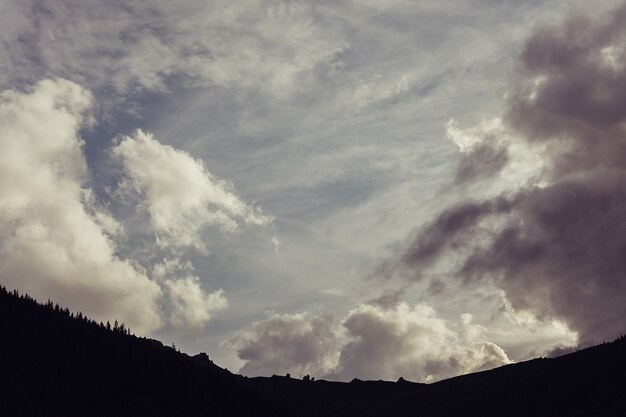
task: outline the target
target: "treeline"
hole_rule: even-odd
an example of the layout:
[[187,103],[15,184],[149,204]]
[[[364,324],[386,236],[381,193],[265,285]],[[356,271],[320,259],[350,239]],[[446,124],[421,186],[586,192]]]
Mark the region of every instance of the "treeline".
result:
[[68,307],[63,307],[49,299],[44,303],[39,302],[28,294],[20,294],[18,290],[8,291],[5,287],[0,285],[0,294],[5,296],[10,295],[23,301],[37,306],[42,307],[54,312],[79,321],[89,325],[96,326],[118,334],[130,335],[134,335],[129,328],[123,323],[121,323],[116,319],[112,325],[109,320],[105,323],[102,321],[98,322],[89,318],[81,312],[74,313]]
[[79,312],[75,313],[50,301],[40,303],[28,295],[1,287],[0,293],[0,416],[20,417],[25,416],[66,417],[79,416],[108,417],[217,415],[222,416],[259,416],[284,415],[278,406],[245,384],[245,379],[213,364],[206,355],[189,356],[152,339],[134,336],[126,326],[117,322],[111,324],[96,322]]

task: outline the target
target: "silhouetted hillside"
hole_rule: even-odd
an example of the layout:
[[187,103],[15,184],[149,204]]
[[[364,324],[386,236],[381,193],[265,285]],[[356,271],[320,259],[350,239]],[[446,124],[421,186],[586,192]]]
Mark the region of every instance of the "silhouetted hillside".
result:
[[182,416],[205,415],[276,415],[277,405],[269,403],[244,382],[244,378],[234,375],[210,362],[206,356],[191,357],[164,346],[158,341],[132,336],[121,326],[100,325],[86,319],[81,315],[72,318],[69,311],[49,304],[40,306],[30,298],[0,290],[0,331],[2,338],[0,345],[0,416]]
[[626,416],[626,338],[553,359],[539,359],[506,366],[493,370],[454,378],[429,385],[406,382],[354,381],[350,383],[299,380],[285,377],[245,378],[231,373],[214,365],[204,353],[193,357],[178,352],[154,340],[135,337],[122,325],[98,324],[51,303],[42,306],[28,297],[10,293],[0,287],[0,416],[335,416]]

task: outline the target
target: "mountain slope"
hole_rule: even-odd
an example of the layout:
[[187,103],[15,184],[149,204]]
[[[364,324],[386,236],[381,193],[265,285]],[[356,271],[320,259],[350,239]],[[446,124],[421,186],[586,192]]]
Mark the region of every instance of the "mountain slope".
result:
[[240,415],[276,415],[280,408],[246,385],[243,377],[233,375],[211,363],[206,357],[188,357],[156,341],[127,335],[125,330],[109,330],[83,318],[72,318],[67,310],[39,305],[30,299],[0,291],[0,331],[3,336],[0,350],[0,415],[9,416],[145,416]]
[[361,381],[346,383],[323,381],[303,381],[285,377],[247,378],[233,374],[215,365],[203,354],[190,357],[154,340],[132,336],[122,325],[115,325],[110,329],[52,304],[41,305],[28,297],[10,293],[0,287],[0,416],[334,416],[561,416],[626,416],[626,338],[553,359],[537,359],[427,385],[407,382]]

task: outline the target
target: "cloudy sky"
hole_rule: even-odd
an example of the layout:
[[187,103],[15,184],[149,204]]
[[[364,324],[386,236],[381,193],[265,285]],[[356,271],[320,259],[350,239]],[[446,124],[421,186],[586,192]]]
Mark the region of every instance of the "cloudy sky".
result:
[[330,1],[0,0],[0,284],[45,300],[49,298],[99,320],[123,320],[136,334],[158,338],[189,353],[206,351],[217,364],[247,375],[306,374],[332,379],[404,379],[430,381],[609,340],[624,332],[626,317],[626,6],[616,2],[553,1],[473,0],[468,1],[350,0]]

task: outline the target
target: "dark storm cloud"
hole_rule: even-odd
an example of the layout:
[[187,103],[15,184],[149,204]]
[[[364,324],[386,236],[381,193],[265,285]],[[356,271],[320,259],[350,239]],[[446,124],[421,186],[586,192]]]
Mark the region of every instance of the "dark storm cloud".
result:
[[556,176],[588,168],[612,166],[624,168],[626,159],[623,123],[626,116],[626,72],[624,68],[624,47],[626,43],[626,6],[621,6],[603,22],[592,22],[583,17],[573,18],[560,27],[547,28],[540,30],[529,39],[521,56],[521,72],[523,76],[538,81],[538,86],[529,85],[536,90],[533,97],[529,99],[529,87],[521,88],[512,96],[506,117],[511,126],[524,135],[524,139],[533,142],[565,141],[567,149],[563,148],[551,155],[555,164]]
[[[561,319],[580,334],[581,343],[596,342],[612,338],[624,332],[626,325],[626,160],[626,60],[623,53],[626,42],[626,4],[599,21],[575,16],[560,26],[540,29],[527,42],[520,58],[519,76],[525,81],[516,87],[508,100],[505,123],[519,141],[529,146],[543,145],[548,171],[541,186],[526,186],[498,197],[461,204],[442,211],[433,222],[423,227],[403,257],[403,261],[421,276],[424,271],[453,252],[464,254],[456,273],[467,282],[491,278],[503,289],[514,308],[530,310],[540,317]],[[478,179],[498,170],[507,160],[492,149],[478,146],[473,157],[469,154],[461,162],[458,172],[466,171],[468,177]],[[476,243],[477,227],[490,229],[488,244]]]
[[385,292],[380,296],[368,301],[367,304],[378,306],[384,308],[389,308],[397,306],[402,300],[402,297],[406,294],[404,289],[394,291],[389,291]]
[[505,167],[508,161],[508,150],[503,146],[494,145],[482,143],[463,156],[457,167],[455,182],[459,184],[496,174]]
[[495,273],[502,278],[501,284],[514,308],[529,309],[543,317],[560,317],[591,341],[599,341],[607,337],[613,337],[623,332],[626,318],[626,306],[623,301],[626,294],[624,278],[626,270],[626,196],[623,173],[594,174],[582,180],[560,182],[546,188],[537,188],[520,194],[506,226],[498,233],[490,246],[473,252],[466,260],[460,272],[463,277],[481,277],[488,273]]
[[482,219],[491,214],[507,211],[511,204],[504,197],[480,202],[469,202],[451,208],[440,213],[434,221],[422,229],[408,251],[404,254],[403,261],[409,265],[422,268],[432,264],[449,249],[456,249],[467,244],[471,237],[468,232],[474,229]]

